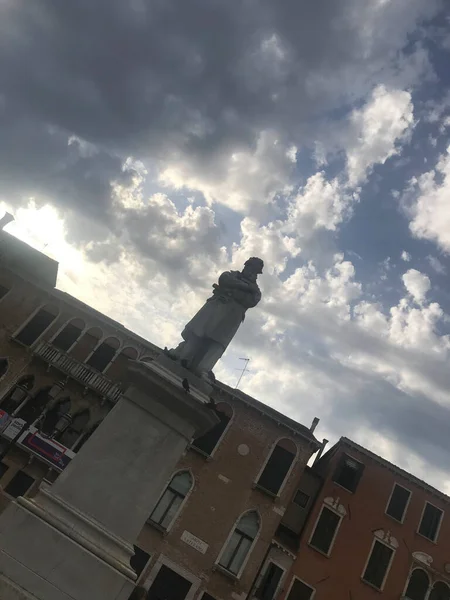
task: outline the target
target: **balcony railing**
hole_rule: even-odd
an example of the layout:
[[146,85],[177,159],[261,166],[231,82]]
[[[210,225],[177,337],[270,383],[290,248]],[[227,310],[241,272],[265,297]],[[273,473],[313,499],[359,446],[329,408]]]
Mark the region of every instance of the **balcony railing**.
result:
[[42,359],[63,373],[71,377],[86,387],[90,389],[114,403],[118,400],[122,393],[121,387],[91,367],[69,356],[67,353],[44,341],[39,344],[34,350],[34,353]]

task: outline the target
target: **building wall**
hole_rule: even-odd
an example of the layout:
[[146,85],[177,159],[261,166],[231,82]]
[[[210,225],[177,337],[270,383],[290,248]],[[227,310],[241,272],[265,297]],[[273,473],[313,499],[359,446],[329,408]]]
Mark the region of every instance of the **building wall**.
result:
[[[445,564],[450,563],[450,506],[446,497],[438,492],[434,493],[425,485],[419,485],[393,467],[389,468],[354,448],[344,446],[325,465],[325,478],[323,486],[309,518],[301,540],[299,552],[290,577],[289,584],[294,576],[316,589],[314,600],[326,600],[330,598],[367,600],[380,597],[380,592],[361,580],[374,538],[374,532],[381,530],[395,538],[398,543],[381,596],[388,598],[400,598],[404,591],[412,566],[421,564],[413,558],[413,553],[422,552],[433,557],[432,567],[437,573],[430,573],[433,579],[450,581],[449,576],[445,574]],[[346,514],[343,518],[329,558],[308,545],[325,498],[332,498],[345,508]],[[365,468],[355,494],[350,492],[333,482],[333,474],[344,451],[353,458],[365,464]],[[417,532],[426,500],[445,511],[436,544],[425,538]],[[400,523],[384,513],[395,482],[412,491],[404,522]],[[287,597],[288,585],[281,597]]]
[[[150,586],[153,566],[162,556],[169,559],[180,570],[184,569],[199,576],[201,583],[195,598],[199,597],[200,591],[206,591],[218,599],[245,597],[252,585],[266,554],[282,515],[297,485],[302,472],[313,451],[304,438],[297,436],[242,402],[229,398],[235,415],[212,458],[207,458],[193,449],[187,451],[176,470],[190,469],[195,479],[194,487],[178,517],[168,533],[162,533],[149,524],[144,528],[137,543],[142,549],[152,554],[152,560],[140,580]],[[215,563],[236,521],[246,510],[257,510],[261,520],[259,535],[241,577],[237,580],[219,570],[214,570]],[[279,497],[275,498],[253,486],[273,446],[281,437],[287,437],[295,441],[298,447],[298,454],[290,474],[281,490]],[[182,541],[181,536],[185,530],[209,544],[207,552],[202,554]],[[243,443],[250,451],[244,457],[238,450]]]

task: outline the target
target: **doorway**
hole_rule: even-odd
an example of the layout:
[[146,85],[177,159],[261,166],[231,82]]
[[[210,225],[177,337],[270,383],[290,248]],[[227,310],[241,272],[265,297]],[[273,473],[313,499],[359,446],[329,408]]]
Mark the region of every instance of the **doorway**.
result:
[[147,597],[148,600],[185,600],[186,597],[192,586],[192,583],[165,565],[163,564],[159,570],[152,584],[149,589]]

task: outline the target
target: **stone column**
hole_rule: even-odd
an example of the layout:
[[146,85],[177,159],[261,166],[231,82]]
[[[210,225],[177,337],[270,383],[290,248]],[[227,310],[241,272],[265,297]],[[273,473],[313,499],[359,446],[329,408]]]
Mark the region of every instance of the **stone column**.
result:
[[[129,562],[134,552],[133,545],[178,461],[192,438],[205,432],[218,422],[218,418],[208,404],[211,387],[163,357],[152,363],[132,363],[129,373],[129,387],[101,425],[51,487],[42,486],[34,499],[20,498],[9,506],[0,517],[0,599],[7,600],[30,597],[42,600],[127,600],[133,588],[135,576]],[[182,379],[189,378],[190,392],[183,390]]]

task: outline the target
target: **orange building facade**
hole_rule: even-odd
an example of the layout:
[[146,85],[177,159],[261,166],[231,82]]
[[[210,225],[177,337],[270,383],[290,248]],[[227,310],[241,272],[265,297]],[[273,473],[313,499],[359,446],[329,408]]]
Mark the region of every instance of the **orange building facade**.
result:
[[[280,600],[374,600],[378,598],[420,600],[450,600],[450,498],[418,479],[378,456],[347,439],[343,438],[304,473],[293,503],[288,507],[280,527],[296,556],[290,575],[279,595]],[[260,600],[270,600],[261,593]]]

